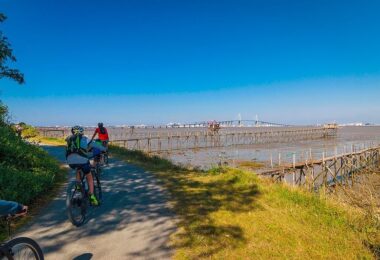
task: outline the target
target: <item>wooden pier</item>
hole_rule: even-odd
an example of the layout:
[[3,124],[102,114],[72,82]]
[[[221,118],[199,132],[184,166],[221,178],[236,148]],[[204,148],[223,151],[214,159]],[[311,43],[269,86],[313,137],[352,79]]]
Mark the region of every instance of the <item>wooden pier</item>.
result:
[[68,128],[54,127],[37,127],[37,129],[40,135],[44,137],[59,138],[63,138],[68,135],[69,135],[70,131]]
[[379,167],[380,159],[380,147],[373,148],[368,148],[360,151],[347,153],[330,157],[325,157],[323,153],[322,159],[314,160],[307,160],[304,162],[296,162],[294,159],[292,164],[284,164],[271,169],[258,173],[263,176],[268,176],[277,181],[283,181],[291,184],[295,186],[303,186],[312,191],[318,190],[322,187],[330,188],[334,188],[338,186],[342,186],[355,185],[356,175],[365,170],[372,170]]
[[258,130],[252,131],[244,131],[240,130],[230,131],[221,131],[218,133],[213,133],[209,131],[187,131],[177,132],[169,131],[165,133],[157,133],[135,138],[134,137],[122,139],[111,139],[112,144],[132,150],[140,150],[150,153],[169,152],[167,151],[194,149],[226,147],[270,143],[290,142],[302,140],[307,140],[336,137],[337,133],[337,127],[316,127],[294,128],[290,127],[280,128],[270,128],[270,130],[263,127]]

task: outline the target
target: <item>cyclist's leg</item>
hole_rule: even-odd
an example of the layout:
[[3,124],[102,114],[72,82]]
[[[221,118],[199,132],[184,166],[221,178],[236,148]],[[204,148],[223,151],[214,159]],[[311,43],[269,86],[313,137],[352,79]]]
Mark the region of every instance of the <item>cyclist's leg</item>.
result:
[[69,167],[74,170],[75,170],[76,176],[76,181],[79,182],[81,181],[80,175],[81,165],[79,164],[69,164]]
[[93,179],[91,172],[91,166],[89,162],[86,164],[82,165],[82,168],[81,168],[83,172],[86,176],[87,182],[89,189],[90,196],[92,194],[94,194],[94,190]]
[[93,176],[91,173],[91,166],[89,162],[87,164],[82,167],[82,171],[86,174],[86,177],[89,189],[89,195],[90,203],[95,206],[98,206],[99,204],[98,198],[96,196],[94,192],[94,183]]
[[109,140],[102,140],[102,143],[103,145],[106,149],[105,153],[106,152],[108,152],[108,146]]
[[81,182],[80,169],[81,168],[77,168],[76,171],[76,180],[77,182]]
[[86,177],[88,183],[89,189],[90,196],[92,194],[94,194],[94,187],[92,174],[87,174]]

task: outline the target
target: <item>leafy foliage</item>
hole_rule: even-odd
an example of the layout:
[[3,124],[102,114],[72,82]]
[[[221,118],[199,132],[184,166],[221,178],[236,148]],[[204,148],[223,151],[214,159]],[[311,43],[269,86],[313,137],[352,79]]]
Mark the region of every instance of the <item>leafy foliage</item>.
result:
[[[15,132],[9,124],[2,120],[0,122],[0,198],[3,199],[17,201],[23,203],[29,203],[44,192],[49,189],[54,185],[59,169],[58,163],[40,148],[27,143],[20,137]],[[6,117],[6,107],[0,104],[0,118]]]
[[26,139],[36,137],[38,134],[38,130],[34,127],[30,125],[24,123],[20,123],[21,127],[22,127],[21,136]]
[[[14,62],[16,62],[16,58],[13,53],[13,49],[12,49],[7,37],[0,30],[0,79],[3,78],[9,78],[14,80],[21,84],[22,84],[26,81],[24,81],[24,76],[18,69],[14,69],[9,67],[9,63]],[[0,23],[4,22],[6,20],[6,16],[4,14],[0,13]]]

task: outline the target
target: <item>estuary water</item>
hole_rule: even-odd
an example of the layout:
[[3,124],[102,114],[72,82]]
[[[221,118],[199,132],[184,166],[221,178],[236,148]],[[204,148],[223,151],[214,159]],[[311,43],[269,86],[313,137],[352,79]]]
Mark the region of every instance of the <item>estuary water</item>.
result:
[[[340,127],[336,137],[331,138],[289,142],[258,144],[246,146],[234,146],[218,148],[209,148],[193,150],[179,150],[175,151],[158,153],[158,155],[168,159],[178,164],[206,169],[221,163],[226,164],[233,165],[243,161],[258,161],[263,162],[268,166],[286,162],[291,163],[294,158],[297,162],[313,159],[320,159],[324,156],[327,157],[359,150],[373,146],[380,146],[380,126],[348,126],[346,127]],[[124,140],[130,138],[134,138],[175,135],[187,134],[191,132],[204,132],[208,129],[199,127],[189,128],[139,128],[117,127],[108,127],[111,140]],[[288,130],[290,128],[274,127],[231,127],[227,128],[222,128],[219,132],[247,132],[274,131]],[[92,136],[94,128],[86,128],[85,135]],[[49,135],[61,137],[62,132],[50,132]],[[67,127],[62,134],[66,135],[70,132]],[[292,127],[292,130],[297,129]]]
[[380,145],[380,126],[368,126],[358,127],[339,127],[337,136],[332,138],[305,141],[301,141],[282,143],[272,143],[220,148],[213,148],[196,150],[176,151],[168,153],[163,153],[160,155],[176,163],[188,166],[206,169],[221,163],[232,165],[236,164],[242,161],[256,161],[263,162],[269,167],[271,163],[274,165],[287,162],[291,163],[294,157],[297,162],[311,159],[321,159],[323,156],[328,157],[337,154],[347,153],[353,151],[358,151],[362,149]]

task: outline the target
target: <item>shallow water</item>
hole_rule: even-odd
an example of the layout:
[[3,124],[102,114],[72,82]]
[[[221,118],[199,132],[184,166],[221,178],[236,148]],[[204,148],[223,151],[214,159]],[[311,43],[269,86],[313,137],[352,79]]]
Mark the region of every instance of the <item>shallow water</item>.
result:
[[[169,159],[178,164],[195,167],[199,167],[205,169],[224,162],[234,166],[238,161],[263,161],[270,167],[271,161],[274,166],[279,163],[292,162],[294,157],[297,162],[312,158],[313,159],[320,159],[324,156],[327,157],[348,152],[355,151],[380,144],[380,126],[367,126],[363,127],[339,127],[337,136],[333,138],[291,142],[283,143],[276,143],[258,144],[246,146],[234,146],[218,148],[210,148],[181,150],[168,152],[161,152],[159,155]],[[197,132],[207,132],[207,128],[144,128],[108,127],[111,140],[124,140],[130,138],[138,138],[152,136],[159,136],[163,137],[171,135],[187,134]],[[251,132],[287,130],[290,128],[276,127],[230,127],[222,128],[220,132]],[[91,137],[94,130],[93,128],[87,128],[85,134]],[[65,129],[65,135],[69,134],[69,129]],[[56,131],[56,134],[63,134]]]
[[204,168],[208,168],[218,164],[226,162],[233,165],[240,161],[261,161],[270,166],[271,162],[275,165],[279,163],[292,162],[294,157],[297,162],[312,158],[313,159],[320,159],[324,156],[327,157],[349,152],[356,151],[373,146],[380,146],[380,126],[369,126],[365,127],[345,127],[339,128],[337,137],[325,139],[291,142],[293,143],[273,143],[231,147],[202,149],[198,150],[175,151],[170,153],[162,153],[161,155],[175,162],[183,165]]

